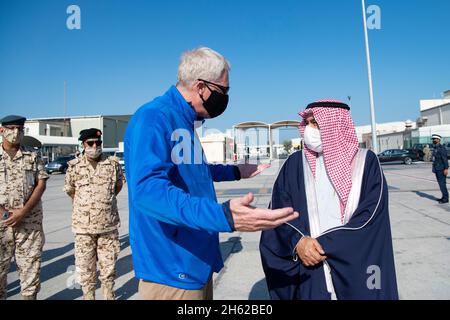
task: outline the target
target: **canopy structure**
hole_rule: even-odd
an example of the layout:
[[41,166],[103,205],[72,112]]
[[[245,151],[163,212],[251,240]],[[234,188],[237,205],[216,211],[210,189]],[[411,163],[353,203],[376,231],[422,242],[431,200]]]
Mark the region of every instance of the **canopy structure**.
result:
[[236,130],[243,130],[245,131],[249,129],[256,129],[260,128],[268,130],[268,138],[270,155],[270,159],[273,159],[273,139],[272,132],[277,129],[289,127],[298,127],[301,122],[294,120],[281,120],[283,121],[278,121],[271,124],[266,123],[258,121],[249,121],[240,123],[233,126],[233,132],[235,139],[235,153],[236,151]]
[[31,136],[24,136],[22,142],[23,145],[26,146],[34,148],[40,148],[42,147],[42,143],[37,139]]
[[253,121],[247,121],[249,122],[244,122],[237,124],[233,126],[236,129],[241,129],[258,128],[269,128],[270,126],[271,125],[263,122]]

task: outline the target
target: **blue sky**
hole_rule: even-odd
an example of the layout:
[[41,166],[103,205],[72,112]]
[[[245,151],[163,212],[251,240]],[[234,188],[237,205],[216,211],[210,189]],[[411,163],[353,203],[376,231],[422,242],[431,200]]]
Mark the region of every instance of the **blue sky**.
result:
[[[370,124],[367,76],[360,0],[282,0],[278,1],[250,0],[153,0],[57,0],[26,1],[22,0],[0,0],[0,114],[21,114],[30,117],[64,116],[63,99],[63,82],[68,82],[68,115],[131,114],[141,105],[164,93],[175,82],[179,56],[184,50],[207,45],[225,55],[232,65],[229,108],[222,117],[208,121],[208,128],[227,129],[235,123],[250,120],[270,122],[287,119],[297,119],[297,112],[312,101],[323,98],[345,99],[352,95],[352,115],[357,125]],[[377,4],[382,10],[382,29],[369,31],[372,59],[377,122],[415,120],[419,115],[419,99],[440,97],[441,92],[450,88],[450,44],[448,40],[450,28],[450,0],[367,0],[366,5]],[[67,8],[71,3],[81,7],[81,30],[66,29]]]

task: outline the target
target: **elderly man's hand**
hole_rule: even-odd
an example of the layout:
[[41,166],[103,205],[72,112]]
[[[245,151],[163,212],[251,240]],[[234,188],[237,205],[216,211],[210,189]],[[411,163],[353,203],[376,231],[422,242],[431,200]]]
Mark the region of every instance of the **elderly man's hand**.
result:
[[243,197],[230,200],[230,209],[233,217],[235,229],[238,231],[251,232],[265,230],[274,228],[284,223],[292,220],[298,218],[299,213],[294,211],[292,208],[284,208],[275,210],[255,208],[250,205],[254,198],[252,192]]
[[325,253],[317,240],[310,237],[303,237],[298,243],[296,247],[296,251],[302,262],[306,266],[314,266],[323,261],[327,259],[326,258]]
[[238,166],[241,176],[242,179],[252,178],[257,175],[259,174],[266,169],[270,167],[270,164],[262,164],[258,165],[254,164],[239,164]]

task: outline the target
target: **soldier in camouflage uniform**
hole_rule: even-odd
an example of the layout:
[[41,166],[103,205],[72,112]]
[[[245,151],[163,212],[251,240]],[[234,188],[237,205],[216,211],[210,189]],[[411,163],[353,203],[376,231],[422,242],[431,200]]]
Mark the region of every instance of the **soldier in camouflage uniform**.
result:
[[44,170],[43,162],[35,150],[21,145],[23,133],[25,118],[18,116],[7,116],[1,120],[0,132],[3,138],[0,148],[0,274],[0,299],[6,299],[7,293],[7,276],[13,255],[18,269],[21,288],[22,300],[35,300],[40,288],[40,280],[41,258],[44,241],[44,234],[42,224],[43,214],[41,198],[46,186],[47,174]]
[[110,300],[115,299],[113,287],[116,275],[115,266],[120,249],[118,234],[118,228],[120,224],[116,196],[122,190],[124,176],[118,158],[102,154],[101,131],[93,128],[81,131],[79,140],[83,142],[84,152],[75,159],[70,161],[68,169],[66,173],[64,191],[73,199],[72,229],[75,234],[75,252],[76,268],[80,278],[83,294],[85,300],[95,300],[97,262],[98,261],[104,299]]

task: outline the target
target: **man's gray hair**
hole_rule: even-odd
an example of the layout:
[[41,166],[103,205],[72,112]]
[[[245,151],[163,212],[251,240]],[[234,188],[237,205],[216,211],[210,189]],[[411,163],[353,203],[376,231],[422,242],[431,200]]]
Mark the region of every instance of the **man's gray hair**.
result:
[[181,58],[178,70],[178,84],[186,88],[192,86],[195,81],[199,79],[203,79],[207,81],[216,82],[222,77],[224,72],[230,70],[230,64],[224,57],[212,49],[206,47],[202,47],[184,53]]

